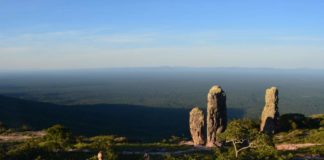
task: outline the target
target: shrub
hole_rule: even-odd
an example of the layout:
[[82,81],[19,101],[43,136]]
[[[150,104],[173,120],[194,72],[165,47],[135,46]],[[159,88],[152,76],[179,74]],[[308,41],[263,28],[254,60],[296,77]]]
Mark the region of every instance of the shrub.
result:
[[46,146],[54,150],[65,149],[69,147],[71,147],[72,143],[75,141],[70,130],[61,125],[54,125],[46,130],[47,134],[44,136],[44,140],[42,144],[40,145],[45,146]]
[[318,128],[320,123],[318,120],[308,117],[306,117],[302,114],[295,113],[291,113],[289,114],[284,114],[280,116],[279,120],[280,128],[279,126],[279,131],[286,131],[298,129],[313,128]]
[[8,159],[34,159],[41,154],[45,152],[45,150],[44,149],[39,147],[38,144],[39,142],[36,140],[29,140],[27,141],[17,145],[12,146],[7,153],[7,156],[11,158]]
[[231,144],[232,147],[229,146],[216,150],[216,156],[220,159],[247,159],[251,160],[256,159],[269,159],[274,158],[277,154],[273,144],[272,139],[268,135],[264,134],[258,132],[257,124],[251,120],[247,119],[241,120],[234,120],[229,123],[226,130],[222,133],[218,135],[219,139]]
[[4,123],[0,122],[0,134],[6,132],[8,128],[7,127]]

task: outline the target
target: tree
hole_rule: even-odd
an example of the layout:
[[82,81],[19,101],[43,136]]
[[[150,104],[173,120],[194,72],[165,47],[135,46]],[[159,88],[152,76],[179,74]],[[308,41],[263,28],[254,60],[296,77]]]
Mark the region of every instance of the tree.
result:
[[111,145],[107,145],[105,149],[106,159],[109,160],[116,160],[118,157],[116,153],[115,155],[115,152],[113,150]]
[[[92,147],[95,149],[97,149],[103,152],[103,155],[104,159],[111,160],[115,160],[117,159],[117,155],[114,151],[113,147],[116,139],[114,136],[96,136],[89,139],[91,140],[93,145]],[[116,140],[120,140],[122,139],[118,139]]]
[[[275,150],[271,139],[272,138],[267,135],[258,132],[258,127],[256,123],[251,120],[247,119],[242,119],[244,120],[234,120],[229,123],[227,128],[225,132],[219,134],[219,138],[227,143],[230,143],[233,147],[233,149],[223,149],[223,152],[225,151],[230,152],[234,152],[235,158],[238,158],[240,153],[241,154],[248,159],[253,159],[256,157],[260,157],[257,159],[262,159],[262,157],[271,156],[271,155],[275,155]],[[227,159],[232,159],[234,158],[227,157]],[[244,153],[248,151],[248,155]],[[222,151],[218,151],[218,153],[222,152]],[[251,157],[249,158],[246,157]]]
[[46,130],[47,133],[45,137],[44,135],[45,144],[53,149],[63,149],[70,146],[73,142],[74,140],[72,134],[70,130],[61,125],[54,125]]

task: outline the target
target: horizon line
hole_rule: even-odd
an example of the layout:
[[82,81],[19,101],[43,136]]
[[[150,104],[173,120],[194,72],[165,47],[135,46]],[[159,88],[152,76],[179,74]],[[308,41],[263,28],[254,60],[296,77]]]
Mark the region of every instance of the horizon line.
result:
[[219,67],[208,67],[204,66],[200,67],[194,66],[141,66],[132,67],[96,67],[90,68],[92,67],[86,68],[50,68],[42,69],[38,68],[36,69],[32,68],[24,69],[0,69],[0,73],[9,73],[30,72],[42,72],[69,71],[79,71],[100,70],[124,70],[135,69],[133,70],[140,69],[144,69],[142,70],[149,69],[199,69],[236,69],[257,70],[277,70],[294,71],[298,70],[303,71],[324,71],[324,68],[308,68],[304,67],[296,68],[289,68],[269,67]]

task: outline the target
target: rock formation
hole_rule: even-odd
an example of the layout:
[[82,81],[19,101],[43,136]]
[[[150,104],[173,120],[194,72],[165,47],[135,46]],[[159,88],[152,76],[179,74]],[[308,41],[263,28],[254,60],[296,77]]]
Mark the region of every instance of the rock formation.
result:
[[189,123],[190,127],[190,131],[194,145],[203,145],[205,142],[204,137],[204,133],[203,131],[205,123],[204,122],[204,115],[202,110],[197,107],[196,107],[192,109],[190,113],[190,118]]
[[278,100],[279,102],[278,93],[278,89],[275,87],[271,87],[266,90],[265,99],[265,105],[261,116],[260,131],[269,134],[274,134],[278,123],[279,114],[278,107]]
[[217,146],[220,144],[216,139],[216,134],[223,132],[226,128],[227,122],[227,116],[226,99],[226,95],[225,93],[220,86],[214,85],[209,91],[207,98],[208,103],[207,106],[207,137],[206,146],[208,147],[212,147]]

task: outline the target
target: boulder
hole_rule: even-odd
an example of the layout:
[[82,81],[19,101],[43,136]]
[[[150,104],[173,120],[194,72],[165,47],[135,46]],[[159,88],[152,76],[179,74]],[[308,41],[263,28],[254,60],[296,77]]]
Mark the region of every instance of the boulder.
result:
[[219,146],[220,144],[217,140],[216,134],[223,132],[226,128],[227,122],[227,112],[226,99],[226,95],[222,88],[220,86],[214,85],[209,91],[207,98],[207,137],[206,146],[208,147],[212,147]]
[[203,133],[205,123],[204,122],[204,115],[202,110],[197,107],[196,107],[192,109],[190,113],[190,118],[189,122],[190,128],[190,132],[192,137],[193,143],[195,146],[199,145],[203,145],[205,143],[204,136],[204,131]]

